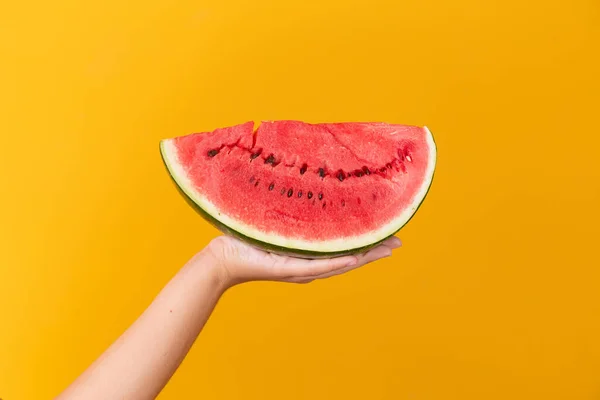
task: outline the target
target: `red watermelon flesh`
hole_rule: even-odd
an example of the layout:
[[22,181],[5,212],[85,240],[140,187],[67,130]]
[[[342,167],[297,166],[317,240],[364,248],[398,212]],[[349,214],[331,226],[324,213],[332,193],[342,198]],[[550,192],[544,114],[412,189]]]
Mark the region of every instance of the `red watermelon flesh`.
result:
[[330,253],[365,247],[395,233],[414,213],[425,196],[432,179],[436,155],[432,136],[426,128],[380,123],[346,123],[312,124],[296,121],[272,121],[261,123],[256,131],[252,122],[204,133],[193,134],[163,141],[163,156],[172,176],[187,195],[209,215],[232,230],[252,239],[287,249]]

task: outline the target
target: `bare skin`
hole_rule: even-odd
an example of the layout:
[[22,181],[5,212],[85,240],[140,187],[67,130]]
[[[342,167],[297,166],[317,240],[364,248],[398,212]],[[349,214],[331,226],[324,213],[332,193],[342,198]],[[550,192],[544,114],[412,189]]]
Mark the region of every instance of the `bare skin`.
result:
[[248,281],[275,281],[295,283],[308,283],[316,279],[322,279],[347,272],[384,257],[390,256],[393,249],[401,245],[400,240],[393,237],[365,254],[320,260],[307,260],[280,256],[258,250],[230,237],[222,236],[215,239],[204,249],[193,257],[162,290],[147,309],[117,341],[113,344],[56,399],[62,400],[123,399],[142,400],[155,398],[165,386],[187,354],[209,317],[222,294],[231,287]]

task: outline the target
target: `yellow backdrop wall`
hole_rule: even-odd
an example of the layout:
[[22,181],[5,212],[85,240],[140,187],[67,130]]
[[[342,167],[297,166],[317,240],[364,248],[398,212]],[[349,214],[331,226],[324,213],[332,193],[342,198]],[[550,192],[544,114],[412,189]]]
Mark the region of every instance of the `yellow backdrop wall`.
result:
[[435,182],[423,208],[400,235],[406,245],[393,257],[350,274],[306,286],[261,283],[244,285],[227,293],[184,364],[163,393],[161,399],[598,399],[600,395],[600,238],[599,93],[600,5],[599,1],[344,0],[115,1],[4,1],[0,10],[0,398],[7,400],[51,398],[67,385],[133,321],[184,262],[217,235],[178,195],[162,166],[158,151],[159,139],[260,119],[299,119],[311,122],[376,120],[430,126],[437,139],[439,158]]

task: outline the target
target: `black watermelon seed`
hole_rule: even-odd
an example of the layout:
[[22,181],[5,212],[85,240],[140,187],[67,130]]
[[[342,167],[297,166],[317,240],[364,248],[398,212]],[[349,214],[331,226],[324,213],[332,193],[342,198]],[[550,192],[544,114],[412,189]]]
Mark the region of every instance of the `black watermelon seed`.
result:
[[273,155],[274,154],[272,154],[268,156],[266,160],[265,158],[265,164],[273,164],[275,163],[275,159]]
[[363,171],[366,175],[370,175],[370,169],[369,171],[368,167],[364,166],[362,170],[363,170]]
[[260,181],[261,180],[257,180],[254,185],[256,187],[257,187]]
[[323,203],[322,208],[325,209],[326,207],[326,203]]
[[359,170],[357,170],[354,172],[355,176],[360,177],[362,177],[364,175],[363,171]]
[[262,150],[257,151],[259,152],[253,153],[251,154],[250,159],[253,160],[259,156],[261,154]]
[[207,152],[208,156],[212,158],[212,157],[216,156],[219,152],[221,150],[217,149],[213,149]]
[[268,189],[270,191],[272,191],[274,188],[274,183],[271,183]]
[[284,195],[283,194],[285,193],[286,189],[284,188],[283,187],[280,191],[280,194]]
[[300,170],[300,174],[302,175],[306,172],[307,168],[307,165],[305,164],[304,163]]
[[319,193],[318,196],[319,200],[322,200],[323,198],[323,193]]
[[298,197],[301,198],[303,194],[302,190],[301,189],[298,193]]
[[323,168],[319,168],[318,172],[320,177],[323,178],[325,177],[325,172]]
[[308,199],[311,199],[313,196],[313,194],[310,190],[307,194]]
[[339,170],[336,176],[339,180],[341,182],[345,179],[345,175],[343,171]]
[[292,196],[293,194],[293,190],[294,189],[290,188],[287,193],[288,198]]

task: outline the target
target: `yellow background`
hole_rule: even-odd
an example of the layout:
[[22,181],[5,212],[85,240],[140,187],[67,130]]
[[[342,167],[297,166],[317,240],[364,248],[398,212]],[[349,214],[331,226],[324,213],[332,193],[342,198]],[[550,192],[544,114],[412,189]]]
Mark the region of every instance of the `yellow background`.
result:
[[159,161],[158,139],[254,120],[291,118],[312,121],[376,120],[429,126],[435,134],[440,154],[435,182],[423,208],[400,235],[406,245],[393,257],[347,275],[305,286],[262,283],[241,286],[227,293],[192,351],[160,398],[165,399],[600,399],[600,166],[598,117],[600,106],[600,4],[597,0],[493,1],[376,0],[78,1],[3,1],[0,11],[0,395],[5,400],[50,398],[61,391],[133,321],[180,266],[217,234],[178,195]]

